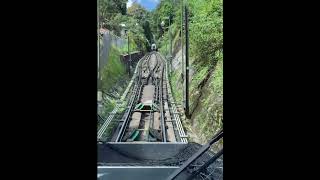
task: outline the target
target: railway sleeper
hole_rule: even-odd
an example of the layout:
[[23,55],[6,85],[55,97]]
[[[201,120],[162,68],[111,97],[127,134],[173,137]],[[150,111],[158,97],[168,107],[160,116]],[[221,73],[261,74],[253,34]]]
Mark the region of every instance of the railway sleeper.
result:
[[157,129],[150,128],[149,131],[149,132],[151,135],[152,136],[157,139],[157,140],[162,141],[162,135],[161,130],[157,130]]
[[136,132],[137,128],[129,128],[128,131],[124,136],[122,140],[123,141],[127,141],[128,137],[129,138]]

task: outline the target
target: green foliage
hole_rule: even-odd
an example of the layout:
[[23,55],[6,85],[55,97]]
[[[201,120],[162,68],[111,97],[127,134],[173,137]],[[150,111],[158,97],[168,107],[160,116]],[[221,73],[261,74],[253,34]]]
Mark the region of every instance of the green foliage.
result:
[[165,24],[164,27],[168,27],[169,25],[169,21],[168,16],[170,19],[170,21],[172,25],[175,21],[176,12],[180,9],[178,7],[179,0],[174,1],[170,0],[162,0],[158,5],[156,8],[152,13],[152,18],[151,29],[157,40],[158,39],[162,37],[162,35],[169,29],[164,29],[161,27],[161,23],[163,20]]
[[[162,0],[159,5],[157,9],[157,13],[156,14],[159,19],[163,20],[168,17],[173,15],[173,11],[174,9],[173,7],[172,0]],[[168,24],[169,23],[166,23],[166,27]]]
[[222,96],[223,94],[223,54],[221,53],[219,53],[217,58],[218,60],[218,62],[215,68],[214,75],[213,73],[214,79],[212,82],[212,84],[210,84],[213,88],[214,89],[214,93],[218,94]]
[[122,13],[121,14],[125,15],[127,10],[126,7],[127,0],[99,0],[99,10],[100,20],[101,18],[102,22],[106,22],[111,19],[114,18],[112,17],[118,13]]
[[159,47],[160,51],[159,49],[160,53],[161,53],[166,56],[168,55],[169,51],[169,38],[168,34],[164,34],[164,35],[161,39],[160,38],[158,42],[160,49]]
[[182,102],[183,98],[182,90],[183,86],[182,88],[182,82],[179,81],[180,73],[182,72],[174,71],[173,72],[171,76],[170,75],[170,80],[173,96],[176,102]]
[[217,55],[222,51],[223,47],[223,30],[222,7],[222,0],[212,0],[208,1],[204,0],[190,0],[189,3],[191,16],[190,19],[190,44],[191,54],[200,65],[208,65],[214,67],[217,62]]
[[111,17],[113,18],[107,19],[107,20],[104,25],[103,27],[108,29],[112,31],[114,31],[112,32],[118,36],[121,36],[121,28],[120,24],[123,22],[129,21],[128,20],[127,16],[123,16],[122,14],[118,13],[117,14],[113,14],[115,15]]
[[144,33],[150,45],[151,44],[154,42],[153,38],[153,34],[152,34],[149,21],[145,21],[143,25],[144,31]]
[[146,20],[145,19],[145,18],[147,14],[147,10],[139,4],[137,3],[133,3],[131,7],[128,8],[128,10],[127,14],[135,19],[137,19],[139,22],[140,23]]
[[[190,67],[192,71],[191,81],[189,85],[189,90],[190,110],[193,114],[190,121],[183,121],[184,126],[188,128],[188,133],[193,132],[199,137],[192,140],[199,142],[204,143],[216,133],[218,129],[222,128],[223,112],[223,9],[222,0],[185,0],[189,11],[189,47]],[[180,51],[181,38],[180,34],[181,28],[181,0],[173,6],[174,10],[172,16],[173,19],[171,27],[173,35],[173,44],[174,52]],[[181,79],[181,65],[179,65],[170,78],[173,93],[176,103],[181,103],[183,95],[183,85]],[[152,29],[160,30],[157,35],[160,52],[166,55],[167,53],[166,46],[169,46],[170,43],[167,29],[163,31],[157,26],[153,26]],[[164,4],[171,1],[164,0],[154,12],[154,22],[150,24],[157,24],[155,20],[162,18],[168,15],[168,9]],[[190,122],[189,125],[184,122]],[[185,44],[184,38],[182,43]]]
[[209,69],[209,67],[203,67],[199,69],[196,74],[194,74],[193,78],[192,76],[192,81],[195,81],[191,84],[195,85],[192,87],[196,88],[197,88],[197,87],[203,79],[205,79],[208,73]]
[[[200,66],[209,66],[213,68],[217,62],[218,58],[218,54],[222,52],[223,46],[223,8],[221,0],[187,0],[187,6],[189,10],[189,29],[190,57],[194,58],[197,65]],[[160,49],[166,45],[162,42],[170,43],[165,40],[167,34],[168,34],[167,30],[163,31],[159,26],[159,25],[164,18],[170,15],[171,11],[172,22],[171,26],[174,40],[174,48],[177,44],[177,38],[181,35],[179,35],[181,27],[181,1],[175,1],[174,7],[171,0],[163,0],[156,9],[153,14],[154,18],[154,22],[158,21],[158,26],[151,28],[154,29],[159,28],[157,35]],[[165,21],[167,26],[168,21]]]
[[[126,6],[127,0],[99,0],[99,5],[100,23],[102,27],[108,29],[118,36],[123,36],[122,32],[123,28],[120,24],[125,24],[125,29],[129,30],[130,42],[130,51],[138,50],[141,51],[146,51],[148,43],[147,44],[147,39],[151,40],[152,34],[150,30],[148,31],[149,26],[146,26],[146,22],[150,16],[146,9],[139,5],[140,4],[135,3],[127,9]],[[127,52],[127,46],[125,51],[121,50],[121,52]]]
[[120,57],[120,51],[116,48],[112,46],[110,49],[108,64],[102,70],[101,76],[102,78],[102,90],[108,92],[111,87],[114,86],[115,83],[126,74],[125,71],[125,66],[121,64]]

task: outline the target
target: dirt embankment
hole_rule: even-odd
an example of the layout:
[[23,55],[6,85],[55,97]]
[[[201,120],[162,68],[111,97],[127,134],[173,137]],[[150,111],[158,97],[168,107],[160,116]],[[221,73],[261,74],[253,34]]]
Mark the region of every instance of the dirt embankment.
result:
[[[189,96],[191,117],[188,119],[184,116],[183,105],[183,85],[182,70],[181,53],[181,49],[176,51],[173,62],[173,72],[171,78],[171,83],[173,92],[182,120],[185,129],[189,137],[189,142],[196,142],[202,144],[206,143],[223,125],[223,61],[221,58],[214,67],[197,67],[197,64],[191,58],[190,63],[191,69],[189,87]],[[222,147],[222,142],[218,144]]]

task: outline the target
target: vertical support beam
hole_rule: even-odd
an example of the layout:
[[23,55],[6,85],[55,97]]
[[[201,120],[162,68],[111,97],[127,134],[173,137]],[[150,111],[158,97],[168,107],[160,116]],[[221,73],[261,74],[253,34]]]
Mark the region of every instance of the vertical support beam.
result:
[[128,52],[129,60],[127,61],[128,67],[128,74],[130,78],[130,67],[131,59],[130,48],[129,44],[130,46],[129,39],[129,32],[127,32],[128,44]]
[[171,74],[172,70],[172,56],[173,58],[172,51],[172,39],[171,24],[171,13],[169,16],[169,31],[170,45],[170,53],[169,62],[170,60],[169,65],[169,76]]
[[[183,25],[184,21],[184,0],[181,0],[181,55],[182,71],[181,69],[182,73],[183,87],[185,87],[185,74],[184,57],[184,44],[183,46],[184,39],[183,32],[184,34],[184,29]],[[185,93],[185,88],[181,88],[183,89],[183,98],[182,103],[185,109],[185,98],[186,100]]]
[[166,59],[168,56],[168,46],[166,42],[166,49],[167,53],[166,54]]
[[185,105],[185,113],[187,117],[190,117],[189,110],[189,38],[188,21],[188,9],[186,4],[185,7],[185,30],[186,50],[185,67],[186,71],[185,78],[185,98],[186,96]]
[[99,65],[100,61],[99,63],[100,59],[100,21],[99,23],[100,19],[99,7],[99,3],[100,5],[99,0],[97,0],[97,32],[98,30],[97,35],[97,67],[98,71],[97,69],[98,84],[101,84],[99,83],[100,79],[100,63]]
[[99,0],[97,0],[97,97],[98,95],[97,99],[98,103],[97,104],[97,113],[99,113],[99,105],[102,99],[102,95],[100,89],[101,89],[100,74],[100,67],[99,63],[100,65],[99,59],[100,61],[100,21],[99,23],[100,19],[99,6]]

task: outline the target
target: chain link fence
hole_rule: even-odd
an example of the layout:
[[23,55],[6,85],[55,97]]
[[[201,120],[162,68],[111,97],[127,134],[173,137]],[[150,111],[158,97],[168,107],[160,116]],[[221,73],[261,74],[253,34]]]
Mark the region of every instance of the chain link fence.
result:
[[126,47],[127,43],[127,39],[119,37],[113,34],[113,33],[106,29],[101,29],[99,30],[98,51],[99,49],[98,56],[98,98],[98,113],[101,113],[102,107],[103,95],[101,91],[102,76],[101,75],[102,71],[108,64],[110,56],[111,48],[112,47],[117,49],[121,51],[122,50]]
[[100,74],[101,72],[101,71],[108,62],[109,55],[111,47],[112,46],[116,47],[118,49],[123,49],[126,47],[127,43],[127,39],[124,39],[113,34],[108,30],[101,29],[100,31],[99,42],[99,58],[98,69]]

